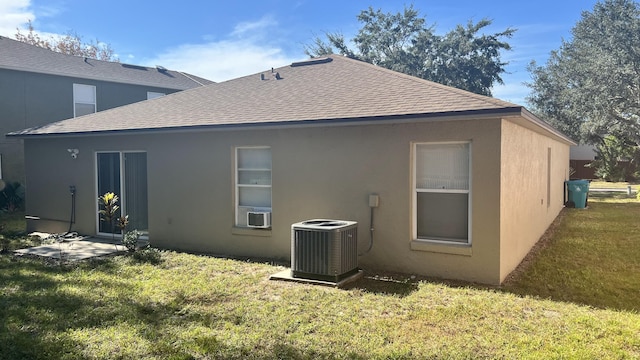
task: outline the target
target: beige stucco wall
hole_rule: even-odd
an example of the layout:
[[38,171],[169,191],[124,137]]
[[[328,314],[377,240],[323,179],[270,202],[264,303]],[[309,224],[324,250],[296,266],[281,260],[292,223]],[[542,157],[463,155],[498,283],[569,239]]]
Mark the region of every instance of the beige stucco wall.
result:
[[[500,250],[500,281],[513,271],[558,215],[564,204],[564,181],[568,179],[569,155],[569,144],[542,135],[511,121],[504,120],[502,124],[502,155],[500,216],[501,220],[500,229],[502,240]],[[549,150],[551,163],[549,163]]]
[[[557,202],[551,210],[529,201],[521,201],[520,190],[524,185],[516,179],[539,177],[539,169],[528,167],[522,153],[516,155],[512,150],[528,150],[527,146],[543,147],[546,160],[546,139],[499,119],[485,119],[474,121],[427,121],[416,123],[378,124],[374,125],[186,132],[168,134],[122,135],[24,140],[27,163],[27,213],[60,221],[30,221],[30,229],[66,231],[70,205],[69,184],[77,187],[77,222],[72,229],[85,234],[96,234],[95,151],[147,150],[149,202],[149,237],[154,246],[215,254],[290,259],[290,224],[312,218],[332,218],[358,221],[360,252],[369,247],[369,194],[376,193],[380,195],[380,206],[374,210],[375,242],[371,252],[359,258],[360,267],[498,284],[544,229],[544,225],[557,214]],[[472,145],[472,185],[471,192],[472,246],[443,246],[412,240],[412,174],[411,143],[441,141],[470,141]],[[270,146],[272,151],[272,230],[234,229],[233,155],[235,146]],[[78,159],[71,159],[66,148],[79,148]],[[520,230],[532,230],[532,237],[516,237]],[[500,233],[508,234],[508,244],[500,244]],[[544,219],[531,223],[529,217],[544,214]],[[518,168],[507,167],[504,162],[519,162]],[[532,181],[536,190],[546,179]],[[515,217],[513,221],[503,221],[513,213]],[[540,201],[538,190],[531,196]],[[558,159],[565,154],[558,150]]]

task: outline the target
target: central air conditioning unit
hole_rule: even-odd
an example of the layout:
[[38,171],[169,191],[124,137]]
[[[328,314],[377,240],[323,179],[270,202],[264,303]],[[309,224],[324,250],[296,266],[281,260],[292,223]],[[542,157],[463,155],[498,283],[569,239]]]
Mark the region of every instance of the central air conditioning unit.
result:
[[341,220],[315,219],[292,224],[292,243],[291,266],[293,277],[337,282],[358,271],[357,264],[357,222]]

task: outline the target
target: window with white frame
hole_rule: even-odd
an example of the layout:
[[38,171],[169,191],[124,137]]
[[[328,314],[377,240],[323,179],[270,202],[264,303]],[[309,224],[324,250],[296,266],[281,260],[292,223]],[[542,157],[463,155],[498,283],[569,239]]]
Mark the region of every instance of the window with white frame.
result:
[[147,100],[148,100],[164,96],[166,95],[165,93],[157,92],[147,92]]
[[465,143],[418,143],[413,145],[414,157],[414,193],[413,206],[414,228],[414,239],[449,243],[470,244],[469,230],[470,214],[470,165],[471,143]]
[[74,110],[74,117],[90,114],[96,112],[96,87],[91,85],[79,84],[73,84]]
[[236,226],[243,227],[248,227],[247,216],[248,212],[271,212],[271,169],[272,165],[271,158],[271,151],[270,147],[237,147],[235,156],[236,160],[235,194],[236,204]]

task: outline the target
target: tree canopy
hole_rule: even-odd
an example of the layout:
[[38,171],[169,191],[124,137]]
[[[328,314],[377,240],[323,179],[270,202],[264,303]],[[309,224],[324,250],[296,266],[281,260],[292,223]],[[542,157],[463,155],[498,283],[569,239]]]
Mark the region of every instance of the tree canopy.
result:
[[397,14],[384,13],[371,7],[361,12],[357,18],[362,25],[358,33],[351,41],[356,49],[350,47],[341,33],[326,33],[326,41],[316,36],[313,43],[305,46],[305,53],[312,57],[334,53],[334,48],[342,55],[368,62],[386,68],[491,97],[491,89],[494,83],[504,84],[501,76],[507,63],[502,61],[500,56],[502,50],[511,50],[510,46],[504,39],[510,38],[516,30],[510,28],[498,33],[486,35],[480,32],[493,23],[488,19],[483,19],[475,23],[471,21],[464,25],[460,25],[444,35],[437,35],[433,25],[428,25],[426,21],[412,5]]
[[113,49],[110,44],[101,43],[98,39],[88,42],[83,42],[81,37],[77,33],[69,31],[64,36],[57,38],[52,36],[47,39],[41,37],[34,29],[32,22],[29,19],[28,26],[28,32],[24,35],[18,28],[15,36],[16,40],[63,54],[79,56],[109,61],[119,61]]
[[614,136],[623,143],[635,146],[640,145],[640,6],[632,0],[606,0],[597,3],[592,10],[583,12],[581,18],[572,30],[572,39],[563,42],[559,49],[552,52],[546,64],[542,66],[532,63],[529,68],[534,81],[528,85],[532,91],[528,98],[532,111],[578,141],[590,144],[605,144],[604,138]]

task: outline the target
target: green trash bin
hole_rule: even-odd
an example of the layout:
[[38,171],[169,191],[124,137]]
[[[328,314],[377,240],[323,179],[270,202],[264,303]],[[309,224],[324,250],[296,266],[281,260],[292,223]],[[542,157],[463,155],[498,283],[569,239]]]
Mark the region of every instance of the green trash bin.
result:
[[571,180],[565,181],[568,191],[568,200],[574,203],[576,208],[585,208],[587,204],[587,200],[589,189],[589,180]]

